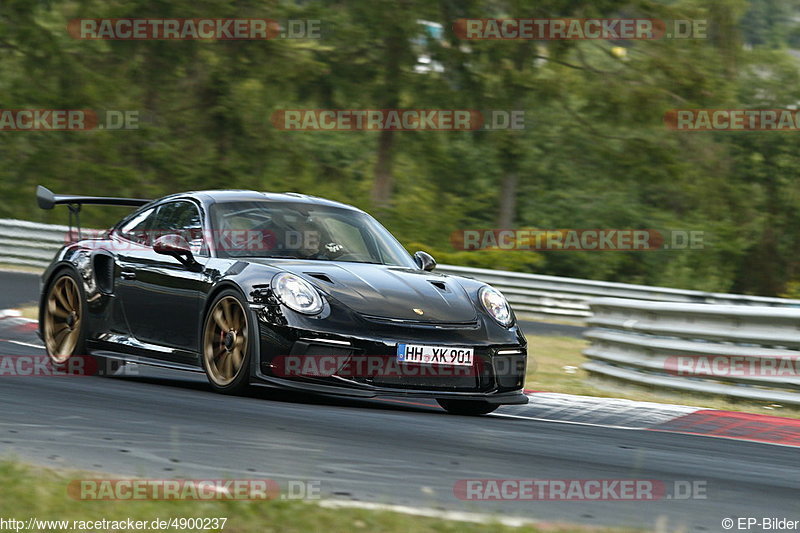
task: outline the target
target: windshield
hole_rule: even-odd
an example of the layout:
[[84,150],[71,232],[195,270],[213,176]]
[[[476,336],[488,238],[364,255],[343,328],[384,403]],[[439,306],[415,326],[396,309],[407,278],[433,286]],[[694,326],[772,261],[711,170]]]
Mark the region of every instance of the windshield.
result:
[[218,256],[231,258],[248,257],[308,259],[381,264],[416,268],[413,259],[389,232],[374,219],[365,213],[346,209],[302,203],[281,203],[254,200],[213,204],[210,209],[211,221],[213,225],[214,241]]

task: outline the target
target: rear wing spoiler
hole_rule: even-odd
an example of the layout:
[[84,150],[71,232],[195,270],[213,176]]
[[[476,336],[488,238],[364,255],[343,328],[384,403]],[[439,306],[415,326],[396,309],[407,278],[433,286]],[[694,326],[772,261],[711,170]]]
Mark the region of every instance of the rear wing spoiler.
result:
[[[41,185],[37,187],[36,194],[37,201],[39,208],[47,210],[51,209],[56,205],[61,205],[78,206],[85,204],[120,206],[143,206],[152,200],[130,198],[108,197],[82,196],[57,195]],[[73,211],[77,209],[70,207]]]
[[42,185],[37,186],[36,195],[38,205],[41,209],[50,210],[56,205],[67,205],[69,209],[69,232],[70,238],[72,237],[73,217],[74,216],[77,229],[77,235],[79,239],[82,238],[80,221],[80,211],[83,204],[119,206],[141,206],[151,202],[151,200],[143,199],[112,197],[79,196],[57,195]]

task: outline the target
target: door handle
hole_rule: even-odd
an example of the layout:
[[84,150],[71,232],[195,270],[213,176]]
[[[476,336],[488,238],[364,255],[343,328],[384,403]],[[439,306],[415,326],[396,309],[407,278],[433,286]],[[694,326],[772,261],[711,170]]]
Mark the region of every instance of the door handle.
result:
[[122,271],[120,274],[121,278],[127,280],[132,280],[136,278],[136,273],[132,271]]

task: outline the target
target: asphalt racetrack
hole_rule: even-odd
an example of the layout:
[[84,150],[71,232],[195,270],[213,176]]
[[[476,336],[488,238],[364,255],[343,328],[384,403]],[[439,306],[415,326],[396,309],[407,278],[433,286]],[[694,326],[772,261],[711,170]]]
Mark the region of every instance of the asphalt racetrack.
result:
[[[669,530],[721,531],[723,518],[768,517],[798,519],[800,455],[795,447],[603,425],[602,413],[587,413],[581,422],[564,420],[557,410],[538,408],[534,394],[529,405],[502,407],[494,414],[481,417],[451,416],[427,401],[397,399],[358,401],[300,395],[261,389],[239,398],[212,393],[203,375],[135,367],[136,375],[113,377],[29,377],[3,376],[0,388],[0,448],[2,455],[49,466],[158,478],[271,478],[283,483],[292,480],[319,481],[323,497],[599,525],[655,527],[657,523]],[[655,501],[462,501],[453,494],[459,479],[622,479],[657,480],[669,489],[675,483],[700,482],[704,498],[679,499],[668,495]],[[33,327],[21,327],[16,320],[0,320],[0,355],[44,355]],[[35,300],[24,295],[22,275],[36,291],[35,276],[3,273],[0,277],[0,308]]]

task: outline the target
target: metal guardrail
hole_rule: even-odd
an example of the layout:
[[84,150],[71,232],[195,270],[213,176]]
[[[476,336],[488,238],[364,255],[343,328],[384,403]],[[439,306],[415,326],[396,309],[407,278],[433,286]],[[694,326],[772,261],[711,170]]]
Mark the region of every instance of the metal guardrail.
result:
[[592,316],[589,304],[590,299],[601,297],[610,297],[669,302],[780,307],[800,307],[800,300],[719,293],[630,284],[494,270],[448,265],[438,265],[437,272],[471,277],[493,285],[505,295],[517,313],[540,315],[584,320]]
[[0,219],[0,263],[14,265],[37,267],[44,268],[49,264],[58,249],[66,243],[69,229],[67,226],[43,224],[20,220],[10,219]]
[[[471,277],[491,284],[503,292],[517,313],[580,320],[589,318],[591,313],[588,303],[590,299],[600,297],[616,297],[646,300],[694,303],[796,307],[800,308],[800,300],[795,300],[686,290],[532,274],[449,265],[438,265],[437,272]],[[43,268],[47,266],[57,250],[67,241],[68,226],[44,224],[12,219],[0,219],[0,263]],[[84,229],[84,234],[99,231]]]
[[614,378],[647,386],[713,394],[755,400],[800,405],[800,309],[656,302],[614,298],[601,298],[590,301],[592,316],[587,322],[591,328],[584,335],[592,343],[583,353],[590,360],[582,366],[589,374]]

